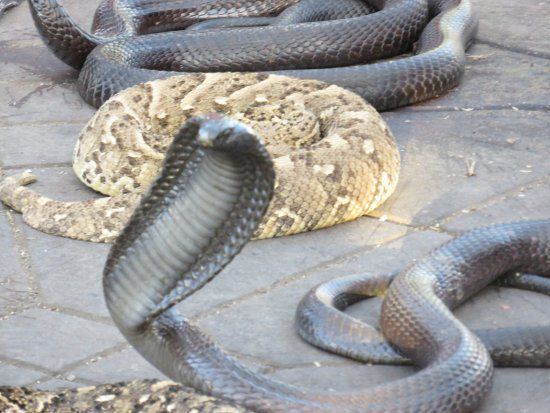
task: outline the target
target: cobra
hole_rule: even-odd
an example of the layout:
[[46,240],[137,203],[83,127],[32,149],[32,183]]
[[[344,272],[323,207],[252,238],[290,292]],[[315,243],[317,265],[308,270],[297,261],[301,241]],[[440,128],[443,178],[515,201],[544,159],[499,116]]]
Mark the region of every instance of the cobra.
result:
[[[128,340],[150,361],[171,378],[218,398],[207,397],[168,382],[138,381],[47,393],[18,388],[0,388],[0,404],[22,412],[40,406],[41,411],[56,411],[67,406],[89,410],[99,406],[117,408],[138,405],[144,409],[168,408],[206,412],[252,411],[257,412],[469,412],[474,410],[489,390],[492,377],[492,364],[486,350],[477,337],[456,320],[449,311],[502,274],[523,271],[528,274],[504,276],[503,280],[517,286],[549,293],[550,257],[550,220],[497,225],[473,231],[444,245],[397,276],[390,285],[383,305],[381,323],[382,332],[392,343],[383,361],[412,362],[423,370],[410,377],[360,392],[348,392],[340,394],[310,393],[270,380],[247,369],[228,356],[197,328],[191,325],[172,308],[176,303],[198,290],[226,266],[256,230],[273,193],[274,179],[273,162],[262,142],[249,127],[218,115],[192,118],[178,134],[169,150],[160,175],[144,198],[110,252],[104,272],[105,298],[115,323]],[[493,339],[492,355],[500,365],[548,366],[550,359],[550,328],[546,326],[485,334],[482,341],[490,345]],[[313,290],[314,298],[323,297],[345,304],[356,295],[386,289],[393,277],[370,278],[367,284],[354,278],[336,281]],[[333,326],[334,316],[321,306],[307,316],[313,331],[324,325]],[[355,331],[344,327],[337,339],[353,341]],[[300,305],[302,315],[310,300],[310,293]]]
[[[186,321],[173,307],[213,279],[238,253],[257,228],[272,195],[274,179],[273,164],[261,141],[250,128],[238,122],[214,114],[191,119],[177,135],[167,154],[162,171],[110,251],[104,274],[104,293],[113,321],[131,344],[148,360],[168,376],[202,392],[230,400],[256,412],[467,412],[474,411],[491,387],[493,368],[489,354],[478,338],[453,316],[450,310],[508,271],[522,271],[542,277],[550,276],[550,220],[497,225],[473,231],[441,247],[400,274],[391,284],[383,305],[381,317],[381,331],[399,351],[422,370],[412,376],[363,391],[339,393],[311,393],[273,381],[249,370],[227,355],[197,328]],[[548,364],[548,342],[544,353],[541,365]]]

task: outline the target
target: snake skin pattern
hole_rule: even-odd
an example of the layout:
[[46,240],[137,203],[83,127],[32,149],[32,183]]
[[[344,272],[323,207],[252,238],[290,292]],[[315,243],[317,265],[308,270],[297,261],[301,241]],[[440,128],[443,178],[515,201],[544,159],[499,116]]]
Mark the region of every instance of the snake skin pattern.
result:
[[[371,297],[384,297],[391,282],[398,273],[390,274],[357,274],[328,281],[312,289],[301,301],[296,311],[296,328],[299,335],[306,341],[322,349],[366,363],[381,364],[410,364],[411,360],[404,358],[384,337],[380,331],[370,325],[343,313],[348,306]],[[474,330],[489,352],[495,365],[507,367],[550,367],[550,325],[546,326]],[[536,275],[513,272],[502,276],[495,281],[496,285],[524,289],[550,295],[550,279]]]
[[0,199],[22,213],[25,222],[37,229],[51,234],[99,242],[112,242],[129,218],[141,195],[159,172],[166,149],[184,122],[191,117],[216,111],[247,123],[262,136],[274,160],[277,177],[275,195],[255,237],[264,238],[287,235],[326,227],[358,218],[382,204],[395,189],[399,171],[399,154],[391,133],[378,113],[360,97],[342,88],[316,81],[261,74],[224,74],[200,74],[172,77],[129,88],[111,99],[94,115],[80,135],[74,154],[73,168],[82,182],[94,189],[111,197],[79,202],[58,202],[45,197],[23,186],[34,179],[30,174],[7,178],[0,183]]
[[[142,31],[137,33],[121,23],[112,31],[119,40],[107,41],[95,39],[77,26],[54,0],[31,0],[33,14],[39,30],[52,50],[70,64],[79,68],[87,55],[79,77],[79,91],[87,102],[97,107],[114,94],[135,84],[172,75],[174,71],[189,72],[244,71],[267,71],[304,78],[317,79],[353,90],[365,98],[377,109],[383,110],[414,103],[442,94],[459,83],[464,67],[464,51],[472,40],[477,28],[477,21],[469,0],[374,0],[350,14],[346,11],[316,15],[312,12],[321,4],[338,9],[343,2],[304,0],[293,5],[287,2],[285,11],[268,26],[196,31],[178,31],[148,35],[137,35],[154,26],[152,20],[144,19],[141,7],[144,0],[136,1],[137,12],[132,10],[132,1],[122,2],[124,19],[141,22]],[[415,56],[367,65],[372,60],[394,56],[409,50],[419,38]],[[95,30],[107,24],[112,18],[101,19],[96,16],[113,14],[100,6],[96,15]],[[166,16],[152,13],[160,27],[170,19]],[[380,12],[370,14],[371,5]],[[154,8],[155,2],[149,1],[146,6]],[[435,16],[427,26],[428,16]],[[304,21],[331,19],[304,23]]]
[[4,413],[57,413],[124,412],[157,413],[163,412],[178,413],[246,413],[248,410],[225,401],[200,394],[191,389],[169,381],[147,380],[125,382],[54,391],[38,391],[27,388],[0,386],[0,411]]
[[198,329],[188,322],[172,307],[214,278],[242,248],[260,223],[272,196],[275,179],[273,162],[263,144],[250,128],[233,120],[209,115],[191,119],[181,130],[169,149],[160,175],[111,249],[104,271],[104,288],[106,301],[113,320],[127,340],[149,361],[171,378],[206,393],[231,400],[256,412],[472,412],[491,388],[493,368],[489,354],[478,338],[456,319],[450,311],[507,271],[518,271],[550,277],[550,220],[496,225],[473,231],[442,246],[398,275],[390,286],[383,304],[380,323],[383,335],[421,370],[412,376],[360,392],[330,393],[309,393],[268,379],[249,370],[227,355]]

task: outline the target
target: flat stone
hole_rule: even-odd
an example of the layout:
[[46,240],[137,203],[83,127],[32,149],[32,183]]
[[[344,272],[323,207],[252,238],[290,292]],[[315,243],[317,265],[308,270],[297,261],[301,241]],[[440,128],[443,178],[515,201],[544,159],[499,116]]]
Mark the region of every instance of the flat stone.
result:
[[61,389],[71,388],[86,387],[87,385],[83,383],[77,381],[73,381],[57,379],[49,379],[49,380],[37,382],[30,387],[44,391],[53,391]]
[[207,284],[200,292],[185,300],[179,308],[187,316],[195,315],[223,303],[229,303],[233,300],[259,289],[264,289],[281,280],[307,270],[311,267],[321,266],[341,256],[361,249],[370,248],[401,236],[405,233],[406,228],[370,218],[362,218],[354,222],[343,224],[320,230],[288,237],[250,242],[228,267],[216,278],[216,282]]
[[547,40],[550,36],[550,28],[548,24],[550,17],[550,11],[548,7],[548,3],[543,0],[527,0],[520,2],[493,0],[473,0],[472,2],[479,17],[480,23],[479,27],[478,38],[498,43],[506,47],[511,47],[536,52],[550,56],[550,45]]
[[479,413],[528,413],[543,412],[547,411],[550,403],[550,395],[547,390],[550,386],[550,375],[547,369],[543,369],[497,368],[495,372],[495,379],[493,389],[479,411]]
[[[481,44],[476,44],[468,50],[466,66],[463,79],[457,88],[436,98],[412,106],[406,109],[411,111],[446,108],[455,108],[468,111],[472,108],[513,107],[544,107],[548,108],[549,102],[543,93],[532,93],[535,91],[542,90],[548,86],[548,74],[550,70],[550,60],[526,55],[496,48]],[[480,90],[491,91],[488,93],[480,93]]]
[[[76,91],[74,83],[55,84],[42,82],[9,82],[0,84],[0,126],[12,126],[24,123],[67,122],[83,122],[82,126],[91,117],[95,109],[85,103],[80,97]],[[63,107],[52,106],[52,102],[59,102]]]
[[54,307],[77,310],[92,318],[99,317],[103,319],[109,318],[109,314],[104,301],[102,285],[102,272],[109,246],[104,244],[95,244],[58,237],[37,235],[37,231],[26,229],[25,231],[30,237],[28,242],[42,291],[43,302]]
[[20,386],[27,385],[31,383],[44,375],[43,373],[33,370],[16,366],[11,365],[0,362],[0,386],[4,385],[11,386]]
[[[268,365],[283,366],[319,362],[333,362],[349,363],[344,359],[316,349],[304,342],[298,337],[293,328],[295,310],[300,300],[309,289],[318,284],[336,277],[362,272],[394,271],[409,263],[412,259],[420,256],[449,237],[436,233],[421,233],[413,232],[404,237],[372,250],[361,252],[347,258],[341,263],[313,272],[305,277],[298,278],[295,282],[254,297],[210,316],[200,321],[199,326],[213,336],[222,348],[234,353],[259,359]],[[253,326],[253,328],[243,328],[243,326]],[[211,284],[215,284],[218,280],[214,280]]]
[[29,284],[20,262],[17,256],[17,251],[11,229],[8,224],[6,218],[6,210],[0,206],[0,311],[0,319],[10,314],[23,308],[31,302],[36,295]]
[[531,219],[548,219],[548,205],[550,198],[550,180],[544,180],[541,182],[527,187],[523,190],[519,190],[488,201],[480,205],[475,205],[469,208],[459,212],[442,225],[442,227],[451,231],[463,231],[487,224],[487,223],[508,222]]
[[[59,124],[48,125],[48,127],[32,125],[20,125],[0,128],[0,145],[2,145],[3,150],[0,156],[0,160],[4,167],[12,167],[20,165],[33,165],[59,163],[71,163],[73,151],[79,134],[85,122],[81,123]],[[52,150],[44,150],[44,147],[52,148]]]
[[124,341],[119,332],[113,327],[69,315],[47,310],[35,309],[29,309],[22,313],[4,320],[0,324],[0,356],[39,366],[53,371],[57,371],[69,365],[77,362]]
[[73,81],[77,77],[78,72],[58,59],[46,46],[41,43],[30,42],[18,43],[0,42],[0,69],[3,75],[1,81],[4,85],[10,82],[37,81],[41,81],[47,84],[51,84],[60,83],[68,80]]
[[148,362],[132,348],[128,348],[122,351],[85,365],[72,371],[71,374],[81,379],[85,379],[101,383],[115,382],[149,378],[166,379],[166,377]]
[[353,363],[353,365],[339,366],[326,366],[321,363],[317,366],[301,367],[277,370],[269,375],[274,379],[306,389],[312,392],[339,392],[368,389],[381,384],[387,383],[407,377],[414,373],[414,369],[406,366],[394,366],[366,365],[358,363]]
[[[382,114],[395,136],[402,155],[402,166],[398,186],[394,194],[377,212],[402,222],[418,225],[430,225],[447,216],[517,187],[525,185],[550,173],[550,163],[546,162],[550,144],[547,137],[548,120],[544,113],[507,110],[503,111],[439,112],[421,113],[409,111],[390,112]],[[474,176],[467,177],[468,163],[475,162]]]

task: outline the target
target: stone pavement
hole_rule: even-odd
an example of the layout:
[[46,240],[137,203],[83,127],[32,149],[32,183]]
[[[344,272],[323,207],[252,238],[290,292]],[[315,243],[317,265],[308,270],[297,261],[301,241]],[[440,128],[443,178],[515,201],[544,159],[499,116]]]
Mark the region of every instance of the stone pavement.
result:
[[[232,354],[259,371],[290,383],[328,391],[362,388],[409,375],[411,368],[386,366],[365,366],[315,349],[301,341],[292,330],[294,310],[301,296],[313,285],[337,276],[366,271],[378,272],[399,269],[460,232],[483,224],[528,218],[549,218],[550,197],[550,25],[550,7],[546,0],[473,0],[481,17],[477,43],[470,49],[466,74],[462,86],[448,95],[416,106],[383,114],[398,141],[404,163],[397,192],[375,215],[329,229],[285,238],[252,242],[218,278],[182,305],[181,309]],[[162,376],[127,345],[110,320],[103,301],[101,286],[102,267],[109,247],[45,235],[26,227],[18,214],[0,206],[0,383],[50,389],[140,378]],[[8,12],[0,22],[0,166],[6,175],[30,168],[40,177],[34,187],[55,198],[74,201],[96,196],[77,181],[70,167],[72,149],[79,131],[94,111],[82,102],[75,89],[75,72],[57,60],[40,41],[32,24],[26,3]],[[549,320],[548,298],[532,293],[491,287],[456,312],[471,327],[545,324]],[[546,412],[550,401],[550,369],[497,369],[494,389],[481,412]],[[88,27],[97,1],[63,0],[70,12]],[[351,314],[375,321],[380,302],[374,301],[352,307]]]

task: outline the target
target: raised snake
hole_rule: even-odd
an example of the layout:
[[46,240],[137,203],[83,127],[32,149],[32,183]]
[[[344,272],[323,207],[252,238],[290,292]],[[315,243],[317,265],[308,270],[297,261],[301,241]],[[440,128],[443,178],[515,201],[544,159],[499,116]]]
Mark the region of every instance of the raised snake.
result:
[[[355,91],[380,110],[411,104],[441,94],[457,85],[462,75],[465,60],[464,50],[471,42],[478,26],[469,0],[375,0],[367,2],[381,11],[376,13],[325,21],[285,24],[260,27],[233,28],[224,30],[182,31],[133,36],[130,29],[123,31],[124,38],[103,43],[84,40],[89,36],[70,19],[54,0],[30,0],[35,21],[47,44],[60,56],[78,68],[84,56],[88,54],[79,76],[79,91],[87,102],[98,106],[114,94],[132,85],[157,78],[173,75],[173,71],[190,72],[235,71],[270,71],[297,77],[317,79]],[[367,65],[373,59],[385,58],[407,51],[419,39],[414,56]],[[316,1],[303,1],[288,9],[315,8]],[[147,21],[138,13],[134,20],[141,22]],[[435,16],[427,25],[428,16]],[[128,0],[123,5],[134,3]],[[157,4],[151,1],[147,5]]]
[[[169,377],[220,400],[210,399],[170,384],[138,382],[109,385],[47,394],[15,388],[0,388],[0,404],[15,407],[39,405],[45,413],[84,406],[84,410],[102,408],[106,400],[110,406],[143,406],[143,410],[157,402],[171,411],[187,411],[193,405],[198,412],[237,412],[239,408],[223,404],[223,399],[254,412],[416,412],[473,412],[490,389],[493,371],[490,356],[478,338],[457,320],[450,311],[503,274],[519,271],[530,274],[510,282],[521,285],[539,284],[550,276],[550,220],[500,224],[472,231],[440,247],[399,274],[390,285],[382,307],[381,332],[403,356],[409,358],[421,370],[412,376],[362,391],[335,393],[311,393],[271,380],[251,371],[227,355],[197,328],[188,322],[172,307],[213,279],[239,252],[256,230],[273,194],[275,179],[274,164],[261,139],[247,125],[212,114],[194,118],[187,122],[171,144],[158,179],[154,182],[111,249],[105,266],[103,283],[106,302],[114,322],[130,343],[148,360]],[[549,365],[548,326],[538,342],[532,341],[535,336],[513,335],[518,350],[500,361],[510,365]]]
[[[177,135],[166,156],[163,169],[111,250],[105,267],[104,282],[105,299],[114,322],[131,344],[149,361],[171,378],[209,394],[228,399],[257,412],[471,412],[477,407],[491,386],[493,368],[488,352],[476,336],[454,317],[450,311],[503,274],[512,271],[521,271],[543,277],[550,277],[550,220],[496,225],[473,231],[439,248],[398,275],[391,284],[383,303],[380,325],[384,336],[418,367],[423,370],[409,377],[359,392],[331,393],[310,393],[270,380],[249,370],[227,355],[199,330],[180,316],[173,306],[206,284],[231,261],[255,231],[268,205],[273,192],[274,173],[272,160],[261,141],[250,128],[238,122],[214,114],[191,119]],[[545,351],[537,355],[541,365],[548,364],[548,342]]]

